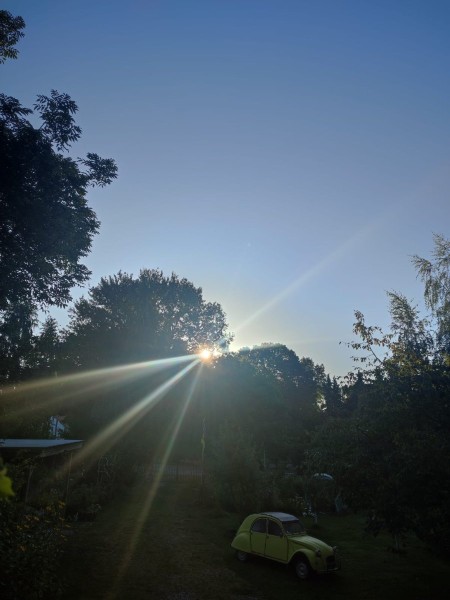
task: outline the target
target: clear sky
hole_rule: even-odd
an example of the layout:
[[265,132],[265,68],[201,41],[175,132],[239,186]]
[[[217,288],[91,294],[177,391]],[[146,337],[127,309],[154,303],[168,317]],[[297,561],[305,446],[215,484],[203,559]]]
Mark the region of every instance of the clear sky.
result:
[[[353,310],[360,309],[370,324],[389,325],[386,291],[397,290],[419,303],[422,293],[409,258],[414,254],[430,256],[433,232],[450,237],[450,2],[446,0],[133,0],[12,0],[3,2],[3,8],[23,17],[27,25],[18,60],[0,66],[1,90],[31,107],[37,93],[68,92],[78,104],[83,137],[71,150],[75,157],[91,151],[117,160],[120,178],[109,187],[89,193],[90,202],[102,224],[86,263],[92,271],[91,285],[121,270],[137,275],[141,268],[161,268],[168,276],[172,271],[202,287],[205,299],[222,304],[235,337],[233,348],[277,341],[321,364],[332,374],[342,375],[351,369],[350,350],[338,342],[352,339]],[[58,321],[66,323],[65,312],[57,312]]]

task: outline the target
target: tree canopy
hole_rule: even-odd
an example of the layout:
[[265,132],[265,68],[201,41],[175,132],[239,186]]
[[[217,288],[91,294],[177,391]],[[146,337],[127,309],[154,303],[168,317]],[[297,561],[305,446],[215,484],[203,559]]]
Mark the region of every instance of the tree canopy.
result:
[[14,16],[8,11],[4,10],[0,10],[0,64],[4,63],[7,59],[16,59],[18,56],[18,51],[15,47],[18,42],[24,35],[23,30],[25,27],[25,23],[22,17],[18,16]]
[[95,154],[89,153],[86,158],[75,160],[60,153],[80,137],[81,132],[73,117],[77,110],[76,104],[68,95],[52,90],[50,98],[40,94],[34,108],[43,123],[37,128],[27,118],[33,111],[22,106],[17,99],[0,94],[0,161],[2,165],[2,177],[0,183],[0,209],[2,216],[0,227],[0,312],[16,302],[26,302],[35,307],[54,305],[65,306],[71,298],[70,291],[73,286],[83,284],[89,277],[89,271],[81,261],[89,252],[93,237],[99,229],[99,223],[94,212],[88,205],[86,196],[89,185],[107,185],[117,176],[117,167],[112,159],[102,159]]
[[344,389],[343,406],[352,409],[333,414],[334,419],[328,419],[315,441],[317,468],[333,473],[345,491],[347,501],[354,507],[370,509],[369,530],[376,533],[385,526],[393,535],[399,544],[402,534],[411,530],[424,539],[450,551],[449,539],[450,449],[448,434],[450,427],[450,366],[448,358],[449,321],[448,315],[450,280],[450,245],[442,236],[435,236],[434,260],[414,257],[413,262],[425,285],[424,296],[432,314],[422,317],[417,307],[402,294],[395,292],[388,293],[392,323],[390,332],[384,333],[379,327],[366,325],[362,312],[357,312],[354,330],[361,340],[351,345],[359,353],[362,366]]
[[76,365],[86,367],[133,362],[182,355],[194,352],[205,346],[210,348],[227,345],[230,339],[224,312],[218,303],[204,301],[201,288],[196,287],[189,281],[174,274],[166,276],[159,270],[143,269],[137,277],[121,272],[116,275],[101,279],[100,283],[89,290],[89,297],[78,300],[71,311],[71,319],[66,334],[67,351]]

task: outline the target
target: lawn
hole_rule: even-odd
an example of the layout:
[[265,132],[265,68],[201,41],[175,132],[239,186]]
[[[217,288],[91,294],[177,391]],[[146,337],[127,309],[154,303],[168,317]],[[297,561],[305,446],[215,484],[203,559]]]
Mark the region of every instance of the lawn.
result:
[[274,600],[282,599],[325,600],[384,600],[397,599],[422,600],[447,598],[450,591],[449,577],[450,564],[439,560],[414,539],[410,540],[405,554],[395,554],[388,550],[392,540],[386,536],[373,537],[364,535],[362,516],[321,516],[318,526],[305,520],[310,533],[340,548],[342,559],[342,572],[326,577],[316,577],[307,581],[297,581],[290,567],[258,559],[241,564],[235,558],[229,544],[240,521],[237,516],[206,505],[202,500],[198,487],[170,484],[161,487],[155,498],[151,498],[147,486],[135,487],[124,496],[116,499],[91,523],[78,523],[73,525],[61,573],[65,581],[64,600],[137,600],[154,598],[164,600]]

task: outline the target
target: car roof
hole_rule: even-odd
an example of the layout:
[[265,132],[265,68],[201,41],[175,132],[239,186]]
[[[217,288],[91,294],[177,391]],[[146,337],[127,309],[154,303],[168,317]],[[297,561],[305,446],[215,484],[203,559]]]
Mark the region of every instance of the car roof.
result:
[[299,520],[296,516],[282,512],[263,512],[265,513],[261,513],[261,515],[272,517],[273,517],[283,522],[290,521],[297,521]]

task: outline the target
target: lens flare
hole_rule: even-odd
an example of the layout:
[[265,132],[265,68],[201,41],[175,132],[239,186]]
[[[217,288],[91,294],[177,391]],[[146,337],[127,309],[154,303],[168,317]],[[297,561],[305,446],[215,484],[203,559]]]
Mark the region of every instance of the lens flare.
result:
[[207,362],[208,361],[212,359],[213,353],[212,351],[206,348],[202,350],[201,350],[199,354],[200,359]]

